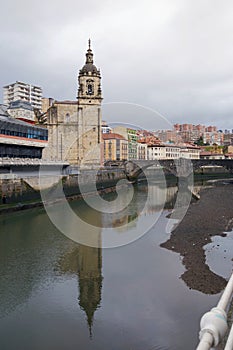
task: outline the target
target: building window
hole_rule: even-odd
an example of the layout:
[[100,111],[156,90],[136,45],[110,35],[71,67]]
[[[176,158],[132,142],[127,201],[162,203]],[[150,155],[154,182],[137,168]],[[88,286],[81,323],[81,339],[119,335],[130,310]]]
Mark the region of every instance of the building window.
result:
[[70,115],[71,114],[67,113],[65,119],[66,123],[70,122]]

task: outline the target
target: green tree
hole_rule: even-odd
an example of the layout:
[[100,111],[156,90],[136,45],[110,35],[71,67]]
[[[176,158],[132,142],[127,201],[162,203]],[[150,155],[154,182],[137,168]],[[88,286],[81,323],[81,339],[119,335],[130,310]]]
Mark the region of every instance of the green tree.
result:
[[199,146],[203,146],[204,144],[203,138],[201,135],[200,138],[194,143]]

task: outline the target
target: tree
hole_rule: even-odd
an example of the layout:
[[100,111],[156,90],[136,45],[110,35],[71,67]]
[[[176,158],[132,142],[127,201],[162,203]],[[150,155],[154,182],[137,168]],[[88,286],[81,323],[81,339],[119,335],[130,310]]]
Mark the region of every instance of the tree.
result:
[[204,145],[203,136],[199,136],[201,137],[194,143],[199,146],[203,146]]

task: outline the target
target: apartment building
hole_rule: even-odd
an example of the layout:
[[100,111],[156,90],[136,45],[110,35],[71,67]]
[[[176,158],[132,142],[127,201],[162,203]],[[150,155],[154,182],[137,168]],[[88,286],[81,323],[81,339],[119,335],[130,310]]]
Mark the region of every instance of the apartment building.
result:
[[41,87],[22,82],[18,81],[14,83],[10,84],[3,87],[3,104],[10,105],[11,102],[19,100],[29,102],[33,107],[34,108],[41,110],[42,108],[42,89]]
[[165,143],[168,142],[178,143],[182,141],[182,137],[180,135],[178,131],[174,130],[158,130],[156,133],[158,138],[160,141]]
[[214,131],[216,132],[205,132],[203,135],[203,142],[208,144],[211,145],[215,144],[219,145],[223,145],[224,143],[224,134],[220,132]]
[[112,132],[112,128],[108,125],[106,121],[102,121],[102,132],[103,134],[107,133],[111,133]]
[[102,136],[104,144],[104,161],[116,161],[127,160],[128,158],[128,142],[123,136],[116,133],[103,133]]
[[121,135],[127,140],[128,140],[128,160],[135,160],[137,159],[138,147],[138,134],[137,130],[129,128],[122,126],[118,126],[113,129],[113,132],[117,133]]
[[189,145],[185,145],[180,147],[180,156],[181,158],[192,159],[200,159],[200,154],[201,150],[200,147],[196,146]]
[[193,146],[189,145],[180,145],[182,146],[174,145],[170,145],[163,144],[159,145],[148,145],[148,160],[169,160],[182,158],[191,159],[199,159],[200,157],[200,148],[198,147]]
[[140,160],[147,160],[147,145],[148,147],[147,143],[146,143],[142,141],[138,140],[137,149],[137,159]]
[[165,145],[161,144],[159,145],[148,145],[148,160],[157,160],[170,159],[174,159],[179,158],[178,152],[179,154],[179,149],[176,148],[178,147],[173,147],[172,145],[167,147]]

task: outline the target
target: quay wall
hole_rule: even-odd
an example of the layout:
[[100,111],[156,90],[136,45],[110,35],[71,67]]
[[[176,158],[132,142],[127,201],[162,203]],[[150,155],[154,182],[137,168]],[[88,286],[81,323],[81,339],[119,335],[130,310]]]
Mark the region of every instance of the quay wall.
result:
[[114,187],[119,180],[127,179],[122,169],[112,169],[110,170],[100,170],[97,174],[92,170],[83,170],[79,175],[45,176],[42,179],[37,176],[30,177],[25,176],[21,178],[18,176],[11,174],[0,177],[0,207],[4,207],[12,205],[21,206],[25,203],[41,202],[41,196],[40,189],[47,191],[51,191],[61,184],[66,197],[76,196],[80,195],[80,187],[82,184],[82,193],[89,193],[93,190],[93,186],[90,184],[96,183],[97,190],[102,190]]
[[[92,170],[82,170],[80,174],[72,174],[59,176],[53,175],[44,175],[41,183],[38,173],[33,171],[28,174],[24,172],[0,174],[0,213],[28,208],[44,204],[42,202],[40,190],[42,185],[42,190],[47,191],[52,193],[58,186],[62,185],[66,198],[80,198],[80,185],[82,185],[82,193],[89,194],[93,191],[93,185],[91,188],[91,184],[96,183],[96,188],[100,191],[113,191],[117,182],[126,178],[123,168],[110,168],[112,169],[99,170],[97,174]],[[203,175],[211,178],[212,176],[219,177],[219,169],[215,169],[215,171],[209,171],[196,174],[195,178]],[[145,172],[148,177],[154,177],[154,170],[147,169]],[[139,180],[144,178],[144,176],[140,176]],[[165,174],[167,179],[168,174]]]

